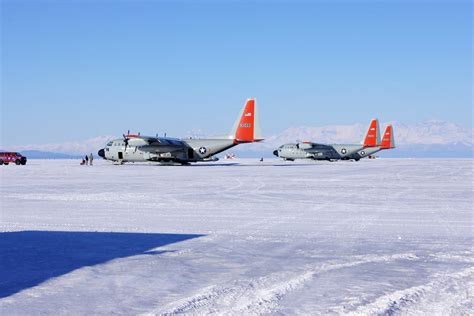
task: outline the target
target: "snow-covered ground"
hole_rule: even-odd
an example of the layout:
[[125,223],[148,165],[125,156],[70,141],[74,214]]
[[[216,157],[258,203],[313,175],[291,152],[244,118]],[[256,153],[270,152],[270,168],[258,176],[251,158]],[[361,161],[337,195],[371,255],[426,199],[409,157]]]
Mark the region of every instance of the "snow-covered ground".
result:
[[30,160],[26,166],[1,166],[0,269],[0,315],[46,314],[65,315],[118,314],[250,314],[385,314],[468,315],[474,310],[473,189],[473,160],[409,159],[367,159],[362,161],[326,163],[243,160],[181,167],[141,164],[117,166],[97,159],[95,166],[80,166],[76,160]]

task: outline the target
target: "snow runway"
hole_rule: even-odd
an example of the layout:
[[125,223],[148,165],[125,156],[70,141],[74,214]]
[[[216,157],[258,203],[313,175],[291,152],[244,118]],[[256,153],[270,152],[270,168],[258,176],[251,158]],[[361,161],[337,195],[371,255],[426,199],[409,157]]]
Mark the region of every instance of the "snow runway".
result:
[[354,162],[319,163],[245,160],[183,167],[155,166],[144,164],[116,166],[99,160],[94,167],[79,166],[77,161],[32,160],[25,166],[1,166],[0,171],[1,180],[0,247],[0,311],[2,315],[37,314],[204,314],[259,314],[272,313],[295,314],[468,314],[473,308],[473,218],[472,159],[379,159]]

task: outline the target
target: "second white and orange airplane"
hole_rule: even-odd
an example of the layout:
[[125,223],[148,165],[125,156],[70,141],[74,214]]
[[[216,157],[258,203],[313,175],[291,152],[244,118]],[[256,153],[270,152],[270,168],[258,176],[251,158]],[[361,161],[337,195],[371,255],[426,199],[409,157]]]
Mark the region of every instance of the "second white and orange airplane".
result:
[[392,149],[395,148],[395,143],[394,138],[393,127],[390,123],[386,128],[382,138],[381,142],[376,145],[377,146],[369,147],[365,148],[355,153],[350,156],[350,159],[353,159],[357,161],[362,158],[369,157],[382,150]]
[[283,159],[292,161],[296,159],[329,160],[329,161],[340,160],[358,160],[385,148],[381,148],[379,124],[377,119],[373,119],[370,124],[365,137],[360,144],[326,144],[310,142],[304,142],[293,144],[285,144],[281,146],[273,152],[274,155]]
[[169,163],[188,164],[192,162],[213,161],[219,160],[212,156],[239,144],[257,142],[263,140],[260,129],[258,109],[255,99],[248,99],[245,104],[240,113],[229,136],[206,139],[181,139],[165,137],[154,137],[135,135],[123,135],[123,138],[118,139],[108,142],[106,147],[98,151],[98,155],[103,158],[120,164],[127,162],[141,162],[152,161],[169,164]]

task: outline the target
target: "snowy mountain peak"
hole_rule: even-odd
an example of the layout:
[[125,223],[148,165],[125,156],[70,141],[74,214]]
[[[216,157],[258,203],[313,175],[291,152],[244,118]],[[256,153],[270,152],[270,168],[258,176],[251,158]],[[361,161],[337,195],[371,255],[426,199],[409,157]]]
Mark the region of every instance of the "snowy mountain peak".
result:
[[[410,152],[425,152],[434,151],[438,152],[451,151],[459,151],[469,155],[473,147],[473,128],[465,128],[451,122],[439,120],[428,120],[423,122],[412,124],[407,124],[396,121],[381,123],[380,128],[382,133],[387,124],[392,124],[394,128],[395,139],[398,151],[409,148]],[[366,124],[357,123],[350,125],[335,125],[315,127],[306,126],[300,127],[290,127],[278,134],[267,136],[264,142],[238,146],[232,151],[247,152],[267,152],[276,148],[283,144],[304,141],[327,143],[361,143],[367,128]],[[60,153],[75,154],[93,153],[104,146],[108,141],[118,137],[110,136],[99,136],[85,140],[65,143],[34,144],[8,147],[3,149],[16,151],[35,150]],[[189,133],[194,136],[198,135],[203,139],[207,134],[200,130]]]
[[[440,145],[455,144],[463,144],[467,146],[472,146],[473,142],[473,134],[472,129],[464,128],[451,122],[436,120],[430,120],[415,124],[405,124],[397,122],[387,122],[381,124],[381,133],[387,124],[392,124],[394,127],[395,138],[398,144],[403,145],[423,144],[427,145],[436,144]],[[358,143],[362,140],[367,128],[365,125],[359,123],[351,125],[337,125],[317,127],[290,127],[279,134],[268,137],[266,142],[269,144],[301,141],[300,140],[327,143]]]

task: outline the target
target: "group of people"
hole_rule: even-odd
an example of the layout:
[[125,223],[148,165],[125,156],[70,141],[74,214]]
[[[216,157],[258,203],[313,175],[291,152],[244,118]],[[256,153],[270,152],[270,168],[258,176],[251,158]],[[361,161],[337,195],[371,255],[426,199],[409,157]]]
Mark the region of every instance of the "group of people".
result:
[[91,155],[85,155],[85,158],[82,159],[82,161],[80,165],[88,165],[92,166],[93,164],[93,162],[94,158],[92,153],[89,154]]

